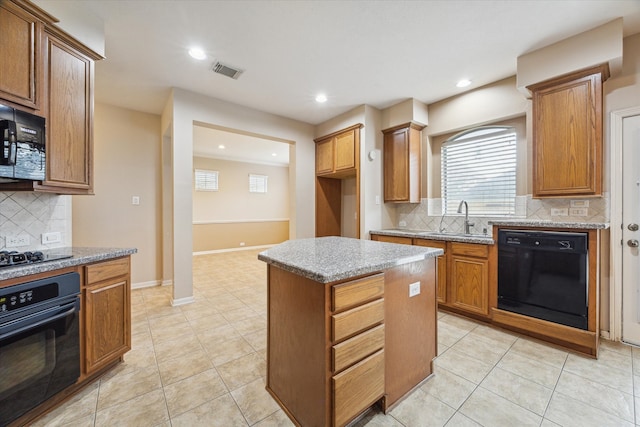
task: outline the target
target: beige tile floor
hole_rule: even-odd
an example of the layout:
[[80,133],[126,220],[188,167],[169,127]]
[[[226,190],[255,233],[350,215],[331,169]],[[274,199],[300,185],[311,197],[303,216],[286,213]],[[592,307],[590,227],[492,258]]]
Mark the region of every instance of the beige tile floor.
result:
[[[170,286],[132,291],[132,349],[125,357],[125,362],[62,406],[38,421],[36,426],[291,426],[290,422],[265,390],[266,306],[266,265],[257,260],[257,250],[194,257],[194,289],[195,303],[179,307],[170,307]],[[527,338],[452,315],[440,313],[438,327],[439,356],[435,362],[435,375],[387,415],[374,412],[358,422],[358,426],[580,426],[632,426],[640,421],[636,413],[640,408],[640,350],[620,344],[603,341],[597,362]]]

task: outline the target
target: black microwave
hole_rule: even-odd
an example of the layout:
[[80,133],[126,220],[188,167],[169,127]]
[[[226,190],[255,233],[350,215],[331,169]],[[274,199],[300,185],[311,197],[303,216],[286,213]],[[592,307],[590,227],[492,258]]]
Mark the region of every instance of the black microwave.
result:
[[45,150],[45,118],[3,105],[0,105],[0,178],[22,180],[44,180],[46,159]]

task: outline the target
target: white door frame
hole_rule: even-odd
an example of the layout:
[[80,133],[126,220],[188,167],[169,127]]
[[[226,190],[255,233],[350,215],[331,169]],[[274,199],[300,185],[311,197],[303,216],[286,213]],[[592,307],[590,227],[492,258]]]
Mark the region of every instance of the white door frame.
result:
[[640,114],[640,106],[611,112],[610,120],[611,134],[610,140],[611,146],[611,165],[610,169],[611,181],[610,243],[610,322],[609,339],[620,342],[622,333],[622,245],[618,242],[622,242],[622,186],[623,178],[622,173],[617,171],[622,171],[623,119]]

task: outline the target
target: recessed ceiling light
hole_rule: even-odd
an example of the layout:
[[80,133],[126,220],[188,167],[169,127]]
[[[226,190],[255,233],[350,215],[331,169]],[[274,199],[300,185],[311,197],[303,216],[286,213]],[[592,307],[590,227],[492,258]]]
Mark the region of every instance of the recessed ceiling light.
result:
[[194,47],[189,50],[189,55],[194,58],[199,60],[203,60],[206,59],[206,54],[202,49]]
[[273,157],[277,156],[277,153],[272,153],[272,156],[275,156]]
[[327,96],[324,94],[318,94],[315,98],[316,102],[321,103],[323,103],[327,101]]
[[225,149],[225,146],[221,144],[217,147],[220,149]]
[[469,86],[471,83],[471,81],[467,79],[463,79],[459,81],[458,82],[456,85],[458,88],[463,88]]

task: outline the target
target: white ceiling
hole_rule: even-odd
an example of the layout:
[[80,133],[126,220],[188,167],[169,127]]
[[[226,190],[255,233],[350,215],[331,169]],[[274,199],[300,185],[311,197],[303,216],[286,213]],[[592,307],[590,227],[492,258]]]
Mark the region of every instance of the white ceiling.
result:
[[[234,132],[230,132],[205,126],[195,125],[193,131],[193,156],[217,158],[228,160],[284,166],[289,165],[289,144]],[[225,148],[219,148],[221,144]]]
[[[318,124],[364,103],[382,109],[409,98],[428,104],[515,74],[517,56],[598,26],[618,17],[624,17],[624,36],[640,32],[640,0],[543,0],[495,1],[482,0],[380,1],[299,1],[81,0],[35,0],[39,5],[54,14],[61,8],[73,8],[73,15],[90,17],[89,22],[103,20],[106,39],[106,58],[96,64],[96,101],[145,112],[160,114],[173,86],[312,124]],[[245,70],[237,81],[214,73],[210,69],[215,60]],[[187,56],[187,48],[198,45],[209,55],[206,61],[197,61]],[[474,83],[466,89],[456,89],[455,84],[460,78],[470,78]],[[329,101],[318,105],[313,99],[318,92],[325,92]]]

